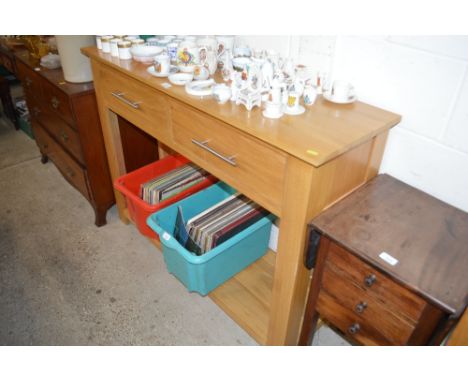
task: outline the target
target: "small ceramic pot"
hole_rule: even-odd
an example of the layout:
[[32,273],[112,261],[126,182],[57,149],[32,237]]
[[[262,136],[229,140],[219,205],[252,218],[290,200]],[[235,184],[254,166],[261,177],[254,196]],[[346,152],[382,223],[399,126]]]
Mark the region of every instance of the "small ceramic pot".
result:
[[195,81],[196,80],[205,80],[209,78],[210,74],[210,73],[207,67],[202,65],[198,65],[194,67],[194,71],[193,72]]
[[213,87],[213,96],[218,103],[223,104],[227,102],[231,97],[231,90],[227,85],[223,84],[220,84]]

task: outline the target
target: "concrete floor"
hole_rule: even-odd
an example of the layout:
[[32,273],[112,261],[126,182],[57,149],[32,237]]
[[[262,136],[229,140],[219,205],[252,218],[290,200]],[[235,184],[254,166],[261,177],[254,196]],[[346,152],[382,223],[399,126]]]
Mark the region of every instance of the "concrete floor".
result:
[[[78,192],[66,182],[52,163],[41,165],[36,144],[21,131],[15,131],[9,122],[0,117],[0,345],[255,345],[255,341],[208,298],[203,298],[195,293],[188,293],[180,283],[166,271],[162,255],[132,225],[126,226],[119,221],[115,207],[108,212],[108,225],[100,228],[95,227],[92,208]],[[342,345],[346,343],[328,328],[320,328],[313,343],[319,345]]]

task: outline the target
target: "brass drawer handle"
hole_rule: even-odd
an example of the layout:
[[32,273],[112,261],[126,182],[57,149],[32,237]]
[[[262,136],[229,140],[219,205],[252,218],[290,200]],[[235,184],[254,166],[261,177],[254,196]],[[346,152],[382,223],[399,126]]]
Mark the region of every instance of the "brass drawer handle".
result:
[[350,326],[349,325],[348,331],[349,333],[354,335],[355,334],[360,330],[360,325],[357,323],[355,323]]
[[356,305],[355,310],[358,313],[363,313],[364,311],[367,307],[367,303],[365,302],[361,302]]
[[117,92],[111,92],[112,95],[120,100],[126,104],[136,109],[139,109],[139,104],[141,104],[141,102],[138,102],[132,101],[124,97],[124,93],[116,91]]
[[366,286],[371,287],[376,281],[376,275],[372,274],[365,277],[364,282]]
[[192,139],[192,143],[193,143],[198,146],[209,152],[217,157],[233,166],[237,166],[237,164],[235,160],[235,156],[230,156],[228,157],[221,154],[216,151],[212,148],[208,146],[208,140],[201,142],[194,139]]
[[53,98],[52,96],[51,102],[52,106],[54,109],[58,109],[60,103],[58,99],[54,96]]
[[60,133],[60,136],[64,142],[67,142],[69,138],[65,131],[62,130]]
[[27,87],[30,87],[32,83],[32,81],[29,77],[25,77],[25,83]]

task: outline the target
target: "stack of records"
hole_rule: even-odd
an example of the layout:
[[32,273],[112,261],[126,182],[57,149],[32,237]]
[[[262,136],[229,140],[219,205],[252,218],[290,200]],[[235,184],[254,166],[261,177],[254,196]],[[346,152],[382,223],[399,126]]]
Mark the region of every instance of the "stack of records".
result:
[[147,182],[140,186],[140,195],[143,200],[151,205],[157,204],[184,191],[193,186],[205,180],[210,174],[194,164],[187,164]]
[[263,208],[243,195],[239,194],[235,194],[188,220],[185,225],[180,206],[175,227],[174,237],[187,249],[197,255],[201,255],[214,248],[269,214],[268,211]]

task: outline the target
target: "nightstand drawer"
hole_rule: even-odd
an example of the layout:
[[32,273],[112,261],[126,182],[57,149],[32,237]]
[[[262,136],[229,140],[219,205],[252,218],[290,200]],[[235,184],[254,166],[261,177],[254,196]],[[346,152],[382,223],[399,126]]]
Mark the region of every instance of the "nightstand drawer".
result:
[[348,251],[331,241],[326,261],[326,265],[331,266],[340,276],[348,278],[365,291],[374,299],[386,305],[400,316],[404,316],[408,321],[417,322],[427,304],[423,299],[401,286],[359,259]]
[[49,133],[69,152],[79,161],[84,165],[85,164],[78,132],[70,127],[67,123],[60,118],[54,113],[49,111],[48,108],[43,106],[34,99],[29,99],[28,102],[31,109],[30,112],[33,118],[36,118]]
[[[326,297],[322,296],[322,300],[325,298],[331,298],[337,303],[360,319],[367,327],[371,327],[382,337],[394,344],[405,344],[410,338],[415,328],[414,323],[409,322],[406,318],[379,299],[375,299],[372,294],[367,291],[353,280],[346,277],[340,272],[336,272],[334,267],[330,264],[327,264],[324,270],[321,287],[326,293]],[[323,318],[328,318],[325,314]]]
[[222,179],[275,214],[280,214],[286,161],[286,156],[281,152],[259,142],[252,137],[247,137],[240,131],[212,117],[203,114],[176,101],[172,102],[173,136],[176,144],[183,149],[182,153],[200,165],[214,175]]
[[90,199],[89,193],[88,191],[86,170],[81,167],[76,161],[63,150],[45,130],[40,123],[36,122],[33,118],[35,137],[41,152],[51,159],[68,182],[71,184],[88,199]]
[[324,290],[322,290],[319,295],[316,308],[322,318],[336,327],[347,336],[364,345],[403,345],[403,342],[392,342],[383,335],[378,329],[351,310],[344,307]]

